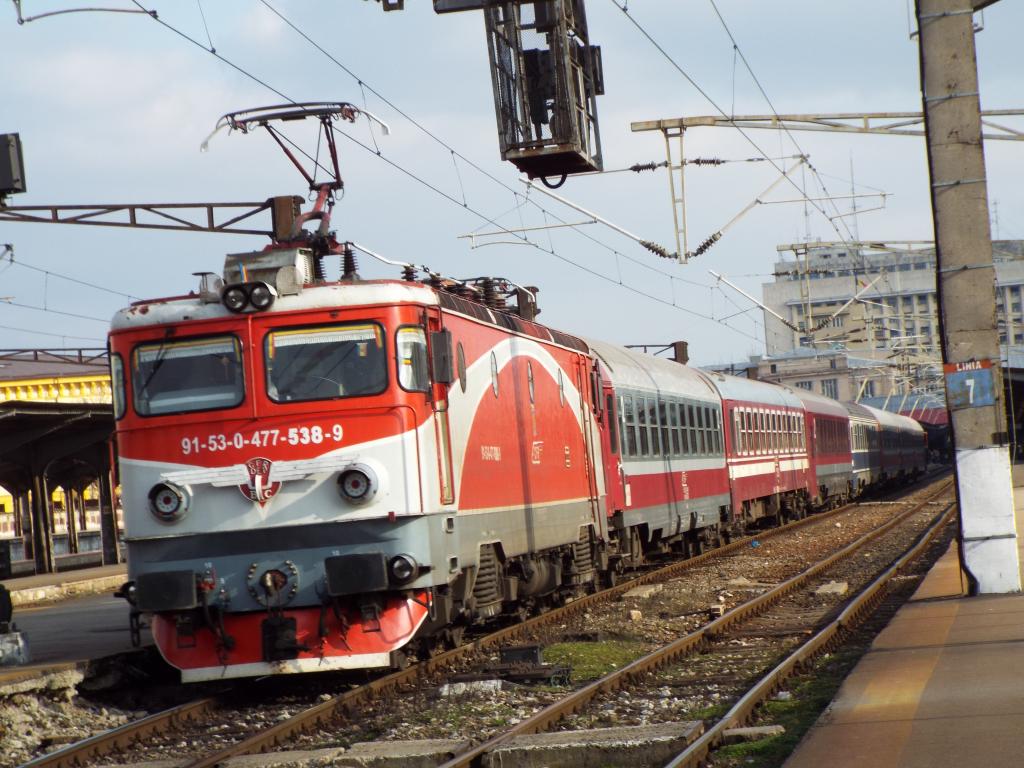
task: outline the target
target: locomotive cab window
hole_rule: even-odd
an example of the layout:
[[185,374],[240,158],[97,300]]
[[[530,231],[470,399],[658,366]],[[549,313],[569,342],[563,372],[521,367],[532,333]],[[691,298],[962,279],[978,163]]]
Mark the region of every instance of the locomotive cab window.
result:
[[116,420],[121,419],[124,415],[126,407],[124,375],[124,368],[122,359],[120,355],[116,353],[109,354],[111,372],[112,394],[112,403]]
[[[267,394],[275,402],[296,402],[378,394],[387,388],[387,368],[383,330],[375,322],[272,331],[266,335],[264,344]],[[426,370],[425,349],[422,369]]]
[[396,334],[396,350],[399,384],[404,390],[424,392],[429,390],[429,381],[426,338],[423,328],[418,326],[405,326],[399,328]]
[[136,412],[143,416],[150,416],[229,408],[239,405],[245,396],[240,341],[234,335],[140,344],[133,350],[131,367],[133,399]]

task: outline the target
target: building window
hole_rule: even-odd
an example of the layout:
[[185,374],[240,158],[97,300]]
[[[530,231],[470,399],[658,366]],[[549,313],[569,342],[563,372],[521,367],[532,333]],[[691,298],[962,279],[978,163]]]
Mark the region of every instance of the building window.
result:
[[863,390],[863,397],[875,397],[875,382],[871,381],[867,381],[864,385]]
[[821,382],[822,390],[822,394],[827,397],[834,399],[838,398],[838,379],[823,379]]
[[813,381],[796,381],[796,387],[811,391],[813,390]]

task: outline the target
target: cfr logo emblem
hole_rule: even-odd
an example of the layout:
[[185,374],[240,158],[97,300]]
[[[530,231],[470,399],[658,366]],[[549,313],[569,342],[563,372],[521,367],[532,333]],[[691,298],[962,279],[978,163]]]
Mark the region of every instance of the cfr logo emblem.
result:
[[246,498],[263,505],[279,491],[281,482],[271,482],[270,478],[273,462],[267,458],[257,457],[249,460],[244,464],[248,475],[248,483],[237,487]]

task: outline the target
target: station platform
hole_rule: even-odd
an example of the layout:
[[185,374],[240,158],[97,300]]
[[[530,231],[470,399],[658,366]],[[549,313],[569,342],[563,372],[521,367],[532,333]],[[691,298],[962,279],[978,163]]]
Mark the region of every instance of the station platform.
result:
[[[1021,765],[1024,755],[1024,594],[967,596],[955,541],[927,575],[911,599],[899,610],[841,686],[835,698],[786,762],[783,768],[863,768],[923,768]],[[1024,530],[1024,466],[1013,467],[1018,531]]]
[[0,582],[9,592],[16,612],[15,620],[17,623],[17,609],[32,606],[43,605],[82,596],[115,592],[127,579],[127,565],[119,564],[54,573],[5,579]]

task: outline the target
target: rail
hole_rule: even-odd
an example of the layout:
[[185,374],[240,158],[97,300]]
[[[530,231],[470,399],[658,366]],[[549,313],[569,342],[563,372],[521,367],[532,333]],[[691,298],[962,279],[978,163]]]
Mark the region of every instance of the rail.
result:
[[[706,640],[759,613],[809,581],[823,571],[850,556],[920,510],[930,501],[946,492],[953,483],[943,484],[934,494],[801,573],[735,608],[691,633],[593,682],[501,733],[443,763],[441,768],[462,768],[479,764],[482,757],[515,736],[538,733],[547,730],[565,716],[578,712],[600,694],[610,692],[660,667],[673,663],[701,648]],[[720,734],[727,727],[719,723],[696,742],[707,743],[708,733]],[[771,683],[758,683],[758,692],[767,685],[768,691],[758,702],[771,693],[779,679],[773,678]],[[743,711],[743,717],[749,716],[752,706]],[[950,515],[948,509],[941,516]],[[684,765],[697,765],[689,762]]]
[[[243,740],[188,763],[186,768],[212,768],[231,757],[268,751],[371,700],[381,697],[475,655],[521,639],[538,628],[565,620],[603,603],[611,601],[637,586],[671,579],[714,558],[721,557],[748,547],[754,539],[762,541],[811,525],[819,524],[858,505],[854,503],[738,539],[723,546],[639,575],[613,587],[578,599],[564,606],[498,631],[400,671],[388,674],[296,714]],[[129,746],[135,741],[198,717],[218,706],[218,697],[207,697],[160,712],[70,745],[25,763],[21,768],[72,768]],[[742,606],[702,628],[699,632],[715,631],[732,621]],[[624,668],[620,673],[636,674],[642,659]],[[596,683],[582,690],[598,689]],[[894,523],[884,525],[886,530]]]

